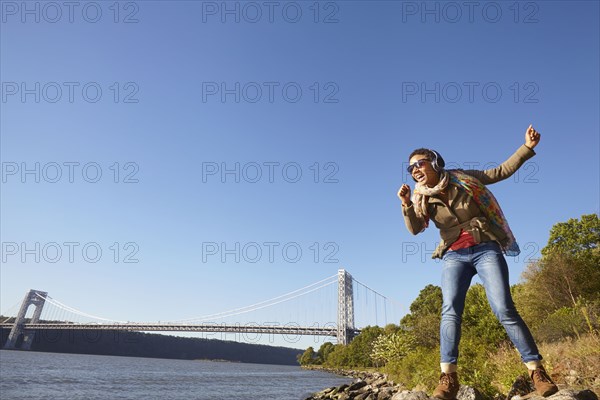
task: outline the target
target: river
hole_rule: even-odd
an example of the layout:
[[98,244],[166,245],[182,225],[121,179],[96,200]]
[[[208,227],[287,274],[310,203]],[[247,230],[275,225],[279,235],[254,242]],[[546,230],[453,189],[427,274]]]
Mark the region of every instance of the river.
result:
[[300,400],[323,388],[349,382],[348,378],[338,377],[324,372],[303,370],[299,367],[274,365],[144,358],[0,350],[0,400],[38,399],[156,399],[163,400],[178,399],[219,400],[229,399],[250,400],[255,399]]

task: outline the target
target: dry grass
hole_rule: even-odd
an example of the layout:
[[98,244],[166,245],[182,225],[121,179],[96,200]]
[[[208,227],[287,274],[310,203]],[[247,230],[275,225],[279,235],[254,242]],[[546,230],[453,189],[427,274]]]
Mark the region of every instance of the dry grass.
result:
[[579,389],[592,389],[595,393],[600,394],[600,335],[596,333],[583,336],[577,339],[567,339],[560,342],[549,343],[544,345],[540,348],[548,366],[549,371],[552,377],[557,383],[562,384]]
[[[544,366],[555,382],[560,388],[585,389],[590,389],[600,396],[600,333],[590,333],[574,339],[569,338],[550,343],[540,343],[539,348],[544,360]],[[496,370],[493,383],[501,393],[507,393],[512,383],[520,375],[526,375],[526,370],[513,346],[503,345],[495,353],[490,355],[495,361]]]

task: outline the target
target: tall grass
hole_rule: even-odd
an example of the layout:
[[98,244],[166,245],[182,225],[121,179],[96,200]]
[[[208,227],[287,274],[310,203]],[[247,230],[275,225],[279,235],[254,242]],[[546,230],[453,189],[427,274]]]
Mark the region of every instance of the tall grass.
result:
[[[596,332],[581,335],[577,338],[568,338],[549,343],[540,343],[539,348],[546,369],[559,388],[582,389],[592,389],[600,398],[600,335]],[[506,395],[515,381],[519,376],[528,377],[527,370],[515,348],[509,342],[505,342],[496,349],[490,352],[481,347],[479,352],[476,346],[465,346],[459,362],[458,370],[460,383],[475,387],[486,397],[491,399],[500,394]],[[383,372],[388,373],[395,382],[400,383],[408,389],[415,389],[430,392],[436,387],[439,376],[439,348],[420,348],[398,361],[388,363]]]

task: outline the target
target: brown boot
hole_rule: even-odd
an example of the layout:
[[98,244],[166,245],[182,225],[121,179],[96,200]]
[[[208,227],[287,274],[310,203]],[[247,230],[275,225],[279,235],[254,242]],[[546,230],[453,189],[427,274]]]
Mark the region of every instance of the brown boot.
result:
[[528,371],[532,380],[537,394],[544,397],[550,396],[558,391],[558,388],[551,379],[543,367],[539,366],[537,369]]
[[448,374],[444,373],[441,374],[438,386],[436,388],[433,393],[433,397],[444,400],[455,400],[459,389],[459,383],[457,373],[453,372]]

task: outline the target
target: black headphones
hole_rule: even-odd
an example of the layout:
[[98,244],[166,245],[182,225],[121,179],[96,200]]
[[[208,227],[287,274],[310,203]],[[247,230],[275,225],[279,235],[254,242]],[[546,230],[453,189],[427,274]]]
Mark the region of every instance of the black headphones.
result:
[[[440,172],[445,166],[445,162],[442,156],[436,151],[431,149],[426,149],[433,154],[433,160],[431,160],[432,167],[436,172]],[[416,183],[418,181],[417,180],[411,175],[411,176]]]
[[435,150],[427,149],[434,154],[434,158],[432,161],[432,166],[434,170],[438,172],[442,170],[445,166],[445,162],[441,155],[437,152]]

